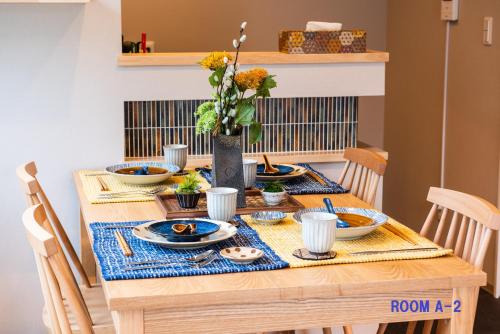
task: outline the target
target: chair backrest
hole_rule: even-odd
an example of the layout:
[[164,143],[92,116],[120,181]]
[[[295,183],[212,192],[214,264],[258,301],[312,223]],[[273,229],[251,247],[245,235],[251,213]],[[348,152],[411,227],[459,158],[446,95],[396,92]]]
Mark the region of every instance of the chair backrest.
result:
[[[428,193],[427,200],[433,204],[422,228],[420,234],[425,237],[432,238],[434,242],[447,248],[453,248],[455,254],[476,267],[482,268],[485,256],[493,230],[499,230],[500,226],[500,210],[484,199],[464,193],[447,189],[431,187]],[[431,235],[437,221],[437,225],[433,238]]]
[[374,204],[377,191],[380,179],[385,173],[387,162],[383,157],[376,153],[365,149],[353,148],[347,148],[344,153],[344,159],[347,160],[343,170],[338,180],[338,183],[347,189],[355,196],[372,205]]
[[[78,272],[85,286],[90,287],[90,281],[81,263],[75,250],[68,237],[66,232],[46,195],[36,177],[37,171],[36,164],[33,162],[29,162],[18,167],[16,173],[26,196],[28,207],[42,203],[48,217],[49,218],[48,223],[44,228],[57,237],[58,236],[58,243],[62,244],[68,253],[71,260]],[[57,236],[54,231],[57,231]]]
[[65,257],[54,235],[44,228],[48,224],[45,210],[40,203],[26,210],[23,215],[23,222],[27,235],[28,241],[33,249],[40,278],[44,298],[51,322],[51,329],[53,333],[72,333],[71,326],[65,306],[65,300],[69,305],[70,309],[75,318],[81,332],[84,333],[93,333],[91,318],[78,286],[75,281],[73,274],[63,263]]

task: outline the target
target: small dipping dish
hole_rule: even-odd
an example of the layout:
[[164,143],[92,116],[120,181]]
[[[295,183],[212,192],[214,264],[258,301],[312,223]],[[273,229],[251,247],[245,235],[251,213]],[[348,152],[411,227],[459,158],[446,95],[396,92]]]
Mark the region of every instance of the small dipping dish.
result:
[[266,225],[273,225],[278,223],[282,221],[286,216],[286,214],[280,211],[263,211],[259,212],[255,212],[251,214],[251,217],[256,223]]

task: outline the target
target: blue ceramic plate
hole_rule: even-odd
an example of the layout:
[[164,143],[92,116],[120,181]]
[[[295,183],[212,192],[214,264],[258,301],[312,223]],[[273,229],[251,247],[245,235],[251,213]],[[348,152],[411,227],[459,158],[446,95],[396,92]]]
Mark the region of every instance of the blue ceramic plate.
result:
[[[216,232],[220,229],[220,225],[210,221],[201,219],[173,219],[153,223],[148,226],[148,230],[153,233],[164,237],[173,242],[191,242],[198,241],[202,238],[210,235]],[[186,234],[179,234],[175,232],[171,227],[176,224],[196,224],[196,230],[194,233]]]
[[265,164],[258,164],[257,167],[257,175],[262,176],[270,176],[285,175],[289,174],[295,170],[292,166],[285,165],[281,165],[277,164],[272,166],[278,169],[279,171],[275,173],[268,173],[264,172],[265,168]]

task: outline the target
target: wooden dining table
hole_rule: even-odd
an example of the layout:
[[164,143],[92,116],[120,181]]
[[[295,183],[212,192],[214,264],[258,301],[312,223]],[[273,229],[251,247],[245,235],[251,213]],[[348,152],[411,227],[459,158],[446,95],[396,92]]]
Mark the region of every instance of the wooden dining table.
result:
[[[444,333],[472,333],[479,287],[486,284],[486,274],[456,256],[447,256],[438,258],[320,266],[266,271],[183,277],[107,281],[100,279],[100,270],[96,264],[89,224],[93,222],[117,222],[162,219],[162,213],[154,201],[144,202],[101,204],[91,204],[84,194],[79,175],[75,172],[74,177],[81,207],[81,250],[82,262],[88,274],[101,283],[118,334],[163,333],[249,333],[337,326],[351,324],[362,324],[396,322],[433,319],[451,319],[439,330]],[[336,195],[298,195],[294,197],[308,208],[322,206],[322,198],[329,197],[338,206],[369,208],[368,204],[349,194]],[[417,310],[409,309],[405,312],[405,305],[420,305]]]

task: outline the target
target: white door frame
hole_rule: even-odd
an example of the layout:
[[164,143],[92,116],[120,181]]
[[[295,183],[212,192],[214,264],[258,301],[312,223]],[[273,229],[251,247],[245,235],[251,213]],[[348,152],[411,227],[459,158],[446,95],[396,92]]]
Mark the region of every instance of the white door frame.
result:
[[[494,292],[495,298],[499,298],[500,296],[500,237],[498,231],[496,234],[496,248],[495,269],[495,281]],[[498,181],[497,202],[497,207],[499,207],[500,209],[500,158],[499,160],[499,176]]]

